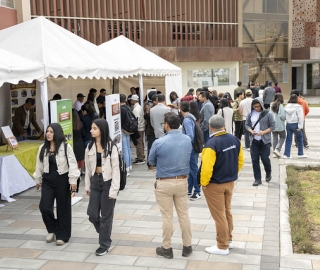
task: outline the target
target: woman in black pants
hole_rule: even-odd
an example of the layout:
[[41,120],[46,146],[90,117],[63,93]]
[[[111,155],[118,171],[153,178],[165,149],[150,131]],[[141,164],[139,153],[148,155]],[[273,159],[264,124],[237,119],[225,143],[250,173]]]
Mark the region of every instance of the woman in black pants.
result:
[[86,149],[85,156],[85,165],[86,169],[85,178],[85,189],[88,196],[90,196],[87,212],[90,221],[94,226],[99,236],[99,242],[100,246],[96,251],[96,256],[101,256],[107,253],[111,245],[111,235],[115,202],[120,186],[120,180],[119,157],[117,146],[113,144],[109,136],[109,131],[108,122],[103,119],[97,119],[92,124],[90,132],[91,132],[92,140]]
[[[71,235],[71,192],[74,192],[77,188],[77,180],[80,175],[75,157],[71,145],[65,144],[65,137],[62,129],[60,125],[56,123],[51,123],[47,129],[44,144],[39,147],[36,164],[36,169],[34,176],[36,183],[36,189],[41,191],[41,198],[39,206],[42,216],[44,222],[48,232],[46,239],[48,243],[52,242],[56,235],[56,245],[63,245],[68,242]],[[57,210],[57,217],[54,216],[54,201],[56,198]]]

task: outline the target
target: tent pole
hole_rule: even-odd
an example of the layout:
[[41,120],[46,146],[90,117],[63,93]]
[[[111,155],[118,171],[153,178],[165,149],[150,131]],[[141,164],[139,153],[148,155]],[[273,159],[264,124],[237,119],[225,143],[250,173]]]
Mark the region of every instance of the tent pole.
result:
[[43,127],[44,133],[49,124],[48,106],[48,91],[47,78],[45,78],[44,81],[40,82],[41,95],[41,99],[43,110]]
[[140,98],[139,96],[140,100],[140,104],[143,108],[144,97],[143,84],[143,77],[140,73],[139,76],[139,86]]

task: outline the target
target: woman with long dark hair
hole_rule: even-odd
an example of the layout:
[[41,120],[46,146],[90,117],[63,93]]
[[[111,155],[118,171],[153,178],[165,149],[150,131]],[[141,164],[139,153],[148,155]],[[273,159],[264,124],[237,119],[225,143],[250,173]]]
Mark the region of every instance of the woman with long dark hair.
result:
[[234,109],[230,108],[230,103],[229,99],[225,98],[223,98],[220,100],[220,104],[219,108],[220,108],[217,113],[217,114],[222,116],[225,120],[225,128],[227,133],[232,134],[233,134],[233,110]]
[[97,119],[92,124],[91,133],[92,139],[87,148],[85,154],[85,164],[86,168],[85,179],[85,189],[88,196],[90,196],[87,212],[90,221],[94,226],[99,236],[99,242],[100,246],[96,251],[96,256],[101,256],[107,253],[111,245],[111,235],[114,211],[115,204],[120,185],[120,176],[118,152],[117,146],[111,142],[109,134],[109,127],[107,122],[103,119]]
[[178,95],[175,91],[172,91],[170,94],[169,99],[170,97],[171,106],[170,104],[171,112],[177,113],[175,114],[179,115],[180,103],[180,99]]
[[91,129],[91,125],[94,120],[98,118],[98,115],[95,113],[94,108],[90,102],[86,102],[81,108],[81,114],[79,114],[81,120],[84,126],[85,131],[85,135],[84,142],[86,147],[91,140],[91,135],[90,131]]
[[[71,197],[70,192],[76,191],[77,187],[77,180],[80,175],[77,164],[76,159],[71,146],[69,144],[65,145],[65,137],[62,128],[58,123],[52,123],[47,127],[46,131],[44,144],[39,147],[36,163],[36,170],[33,176],[36,182],[36,189],[41,191],[41,198],[39,206],[48,234],[46,238],[46,242],[51,243],[56,236],[56,245],[63,245],[68,242],[71,236]],[[54,201],[56,198],[56,204],[57,216],[55,219],[54,210]]]
[[285,121],[286,117],[284,109],[282,104],[284,103],[283,95],[279,93],[275,93],[274,100],[270,105],[271,110],[270,111],[273,116],[274,116],[275,124],[275,129],[272,131],[273,143],[272,142],[274,156],[272,157],[280,157],[280,155],[281,149],[286,137],[285,126]]
[[304,116],[302,106],[298,104],[298,99],[296,95],[292,94],[287,104],[284,109],[286,114],[286,127],[287,135],[285,145],[285,149],[283,158],[291,158],[290,154],[291,150],[292,142],[292,137],[293,133],[296,135],[298,143],[298,158],[306,158],[309,156],[304,155],[303,148],[303,138],[301,129],[303,129]]
[[190,113],[195,117],[197,122],[200,123],[200,119],[201,117],[200,113],[198,109],[198,106],[197,101],[192,100],[192,101],[189,102],[189,113]]

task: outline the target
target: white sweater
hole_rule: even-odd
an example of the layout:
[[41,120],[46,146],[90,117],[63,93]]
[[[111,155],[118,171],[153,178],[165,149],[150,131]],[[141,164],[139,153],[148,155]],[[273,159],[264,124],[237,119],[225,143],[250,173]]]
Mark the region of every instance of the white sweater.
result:
[[296,103],[288,103],[285,107],[284,109],[286,114],[286,122],[291,124],[294,123],[298,123],[298,128],[301,129],[303,128],[304,115],[303,113],[302,106]]

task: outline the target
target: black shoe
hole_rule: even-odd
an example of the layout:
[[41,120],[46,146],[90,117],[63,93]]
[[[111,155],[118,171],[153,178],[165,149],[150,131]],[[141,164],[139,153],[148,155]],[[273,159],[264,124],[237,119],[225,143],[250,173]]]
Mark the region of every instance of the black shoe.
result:
[[255,183],[254,181],[253,186],[257,186],[262,184],[261,180],[255,180]]
[[265,178],[266,182],[270,182],[270,181],[272,178],[272,176],[270,175],[266,175],[266,180]]
[[156,251],[157,255],[162,256],[168,259],[172,259],[173,257],[173,253],[172,248],[170,248],[166,249],[161,246],[161,247],[156,248]]
[[139,160],[139,159],[135,161],[132,163],[135,165],[140,165],[145,164],[145,160]]
[[96,251],[95,253],[97,256],[101,256],[105,255],[108,251],[108,249],[99,247]]
[[182,255],[184,257],[188,257],[192,252],[192,246],[188,246],[187,248],[187,246],[183,246]]

